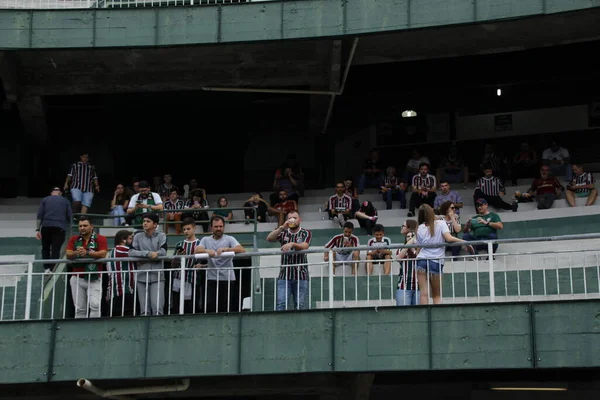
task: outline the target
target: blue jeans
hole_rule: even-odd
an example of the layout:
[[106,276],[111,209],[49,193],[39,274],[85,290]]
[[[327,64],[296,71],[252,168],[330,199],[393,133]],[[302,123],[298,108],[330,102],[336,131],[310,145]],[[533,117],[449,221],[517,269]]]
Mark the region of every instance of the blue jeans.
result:
[[306,309],[306,300],[308,296],[308,280],[287,280],[277,279],[276,310],[280,311],[287,309],[290,293],[293,297],[294,303],[294,309]]
[[359,177],[358,183],[357,185],[358,193],[361,194],[363,193],[365,188],[369,187],[370,188],[380,188],[382,183],[382,176],[380,175],[372,178],[363,173]]
[[89,208],[91,206],[94,195],[93,192],[83,192],[79,189],[71,189],[70,194],[71,192],[72,201],[75,202],[80,202],[85,206]]
[[420,291],[412,290],[406,290],[398,289],[396,292],[396,305],[399,306],[418,305],[419,303]]
[[392,201],[395,200],[399,200],[400,202],[400,208],[405,210],[406,206],[406,200],[405,191],[403,190],[388,190],[387,192],[383,193],[382,194],[383,199],[386,203],[386,209],[392,209]]
[[[463,239],[467,241],[486,240],[491,239],[489,240],[498,239],[498,235],[494,233],[490,233],[488,237],[484,237],[476,238],[469,233],[465,233],[464,235],[463,233]],[[481,250],[486,250],[487,252],[487,246],[488,245],[485,244],[481,245],[473,245],[473,249],[474,248],[476,253],[477,253]],[[493,252],[496,253],[498,248],[498,244],[494,242],[493,247]]]
[[[111,210],[110,214],[114,216],[123,216],[127,215],[122,205],[118,205],[112,210]],[[124,218],[114,218],[113,221],[114,226],[119,226],[126,221],[125,220]]]

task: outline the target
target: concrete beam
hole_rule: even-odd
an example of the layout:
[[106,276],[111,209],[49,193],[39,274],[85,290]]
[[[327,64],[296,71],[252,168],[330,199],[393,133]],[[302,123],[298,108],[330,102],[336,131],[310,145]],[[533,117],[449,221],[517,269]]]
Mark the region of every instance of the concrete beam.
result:
[[19,98],[19,88],[17,75],[16,56],[14,52],[0,52],[0,80],[2,81],[6,98],[9,103],[15,103]]

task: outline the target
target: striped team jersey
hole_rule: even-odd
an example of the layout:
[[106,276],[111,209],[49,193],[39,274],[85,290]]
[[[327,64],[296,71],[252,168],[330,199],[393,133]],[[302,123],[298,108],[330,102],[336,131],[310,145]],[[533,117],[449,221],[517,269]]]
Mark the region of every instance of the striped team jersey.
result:
[[349,195],[345,194],[340,197],[337,194],[330,197],[328,201],[328,209],[331,210],[341,211],[345,211],[352,208],[352,199]]
[[[308,280],[309,278],[307,254],[299,254],[292,250],[281,255],[281,263],[282,265],[278,278],[282,280]],[[280,232],[277,238],[281,245],[293,242],[298,243],[306,243],[310,244],[312,237],[312,233],[304,228],[300,228],[297,232],[293,233],[288,229]],[[289,267],[285,265],[293,265]]]
[[[595,178],[592,173],[588,172],[584,172],[584,173],[578,176],[573,176],[572,181],[572,185],[585,185],[594,184],[595,182]],[[590,191],[590,189],[586,188],[578,188],[574,190],[577,193],[586,193]]]
[[93,181],[98,179],[96,173],[94,165],[87,163],[77,162],[72,165],[68,174],[69,177],[71,177],[71,189],[78,189],[84,192],[93,192]]
[[384,236],[381,241],[377,241],[374,237],[370,239],[369,240],[367,244],[368,246],[373,247],[389,247],[391,244],[391,240],[387,237]]
[[[196,247],[200,244],[200,239],[196,239],[192,241],[183,240],[177,243],[175,249],[174,256],[177,252],[179,248],[184,250],[184,255],[194,255]],[[194,283],[194,278],[195,266],[196,262],[194,258],[187,258],[185,268],[186,268],[185,275],[185,281],[190,283]],[[174,278],[180,280],[181,273],[180,268],[174,272]]]
[[163,203],[164,210],[177,210],[184,209],[185,207],[185,201],[181,199],[177,199],[173,202],[170,198]]
[[[109,261],[106,265],[107,271],[111,271],[108,275],[108,286],[107,295],[108,299],[123,296],[123,294],[134,294],[135,276],[136,264],[132,261]],[[121,245],[118,245],[110,251],[108,258],[116,258],[129,257],[129,247]]]
[[428,174],[424,177],[419,174],[416,175],[412,177],[412,186],[414,186],[418,188],[421,187],[425,187],[423,188],[429,189],[433,188],[437,186],[437,184],[435,176]]
[[475,189],[479,189],[481,192],[487,196],[499,196],[501,192],[505,192],[505,188],[501,180],[497,177],[493,176],[489,178],[483,177],[477,178]]
[[[343,250],[344,246],[344,234],[340,234],[333,237],[325,246],[325,248],[330,249],[335,248],[337,253],[342,254],[350,254],[352,250]],[[348,247],[359,247],[359,238],[353,234],[348,238],[349,242]]]
[[387,176],[387,174],[384,178],[383,185],[384,186],[388,188],[399,189],[403,190],[406,188],[400,187],[404,185],[404,181],[400,178],[394,175],[395,176]]
[[[400,263],[397,288],[401,290],[417,290],[417,283],[415,267],[416,261],[416,254],[414,249],[409,249],[407,253],[407,258],[401,260]],[[398,249],[397,254],[402,250]]]

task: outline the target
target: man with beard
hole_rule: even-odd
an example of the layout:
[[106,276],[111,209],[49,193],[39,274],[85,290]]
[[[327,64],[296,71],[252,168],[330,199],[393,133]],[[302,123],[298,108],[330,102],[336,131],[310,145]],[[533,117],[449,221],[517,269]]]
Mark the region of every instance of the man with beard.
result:
[[232,257],[225,253],[244,253],[245,249],[234,237],[224,234],[224,227],[225,221],[223,217],[218,215],[213,215],[210,220],[210,223],[212,235],[203,237],[195,248],[195,254],[207,253],[209,257],[206,274],[206,312],[226,312],[238,310],[237,303],[234,296],[237,292],[236,280],[233,261]]
[[141,227],[143,220],[142,216],[147,213],[162,211],[164,207],[162,200],[159,194],[155,192],[151,192],[149,183],[144,180],[139,182],[139,192],[132,196],[128,206],[127,213],[130,215],[135,215],[135,218],[133,222],[134,227],[138,229]]

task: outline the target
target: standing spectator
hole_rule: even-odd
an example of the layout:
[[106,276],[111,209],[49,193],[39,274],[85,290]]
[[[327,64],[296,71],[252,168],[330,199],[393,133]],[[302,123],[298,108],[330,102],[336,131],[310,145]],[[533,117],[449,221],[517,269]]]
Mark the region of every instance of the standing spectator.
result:
[[[68,230],[69,224],[72,218],[72,210],[68,200],[63,197],[61,189],[58,186],[51,189],[50,196],[45,197],[40,204],[37,214],[37,218],[36,239],[41,240],[42,244],[42,258],[46,260],[49,259],[60,259],[60,250],[66,238],[66,231]],[[45,273],[53,272],[55,264],[44,264]]]
[[294,309],[305,309],[307,305],[309,286],[309,276],[307,255],[304,253],[300,254],[295,252],[309,249],[313,233],[301,227],[301,219],[298,213],[294,211],[288,214],[288,220],[282,225],[268,234],[266,240],[269,242],[279,242],[283,253],[281,257],[281,267],[277,280],[276,309],[279,311],[287,309],[289,296],[292,295],[294,302]]
[[[396,295],[396,306],[419,305],[420,293],[417,288],[416,259],[419,249],[417,248],[403,248],[397,250],[396,256],[400,264]],[[415,240],[416,232],[418,226],[417,221],[411,219],[407,219],[401,228],[401,232],[405,237],[404,243],[410,245],[414,244]]]
[[204,281],[199,282],[195,268],[201,267],[200,263],[192,257],[185,260],[185,275],[182,280],[181,273],[181,260],[178,256],[185,255],[187,256],[195,254],[195,250],[200,244],[200,240],[195,237],[195,221],[191,218],[187,218],[182,221],[183,228],[184,240],[177,243],[174,252],[174,257],[171,262],[171,268],[175,269],[174,274],[173,282],[171,287],[173,300],[171,306],[172,314],[179,314],[181,286],[185,285],[184,294],[184,313],[191,314],[195,312],[194,303],[194,299],[199,300],[203,299],[198,294],[196,290],[196,283],[204,285]]
[[66,253],[67,258],[71,260],[82,260],[79,262],[71,264],[70,272],[78,273],[70,277],[70,284],[73,302],[75,306],[75,318],[100,317],[101,313],[102,281],[102,276],[97,272],[102,271],[102,264],[90,262],[89,258],[96,259],[106,258],[108,248],[107,241],[104,236],[97,234],[93,231],[93,225],[88,216],[80,216],[78,225],[79,231],[79,235],[72,236],[67,244]]
[[223,217],[218,215],[213,215],[210,220],[210,223],[212,235],[203,237],[195,250],[196,254],[206,253],[209,255],[206,273],[206,313],[221,312],[228,312],[237,310],[238,301],[236,301],[237,287],[237,283],[234,269],[233,259],[229,257],[217,257],[230,252],[237,254],[246,252],[244,248],[234,237],[224,234],[225,221]]
[[72,164],[64,184],[64,191],[70,190],[72,201],[73,214],[81,213],[86,214],[91,206],[94,195],[94,189],[96,193],[100,193],[100,187],[94,164],[89,164],[89,154],[86,152],[80,154],[80,161]]
[[[107,264],[108,280],[106,300],[108,304],[108,316],[134,316],[135,300],[134,295],[135,289],[134,287],[136,279],[135,274],[135,262],[131,261],[109,261]],[[125,258],[129,257],[130,244],[132,240],[133,232],[126,230],[121,230],[116,233],[114,240],[115,247],[111,250],[107,258]]]
[[140,315],[163,315],[164,311],[165,290],[164,289],[164,268],[163,261],[156,259],[159,257],[163,257],[167,255],[167,238],[165,233],[157,231],[159,220],[158,215],[153,213],[147,213],[143,215],[142,224],[143,232],[138,232],[134,237],[131,249],[129,251],[129,256],[148,259],[148,261],[138,261],[137,291],[140,308]]

